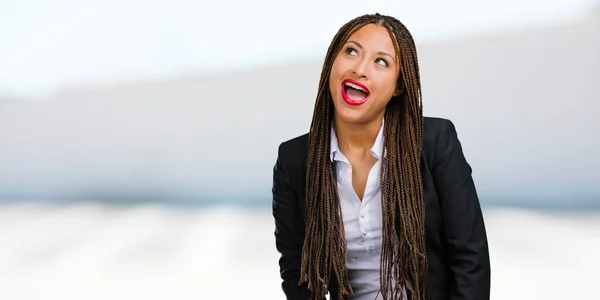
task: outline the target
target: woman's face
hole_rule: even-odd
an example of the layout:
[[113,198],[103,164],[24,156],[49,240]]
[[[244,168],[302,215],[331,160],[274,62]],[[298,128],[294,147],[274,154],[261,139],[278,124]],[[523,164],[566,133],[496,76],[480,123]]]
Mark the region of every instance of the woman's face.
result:
[[399,65],[393,42],[388,31],[384,27],[374,24],[368,24],[352,34],[335,59],[330,74],[329,85],[335,108],[336,119],[345,122],[359,124],[365,124],[383,117],[386,107],[392,96],[398,95],[397,86],[399,74]]

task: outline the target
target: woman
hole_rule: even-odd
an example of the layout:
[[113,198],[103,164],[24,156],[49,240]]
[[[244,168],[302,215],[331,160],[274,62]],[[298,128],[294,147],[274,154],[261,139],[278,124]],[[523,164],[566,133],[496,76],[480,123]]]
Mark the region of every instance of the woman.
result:
[[392,17],[376,14],[361,16],[345,24],[334,37],[324,61],[310,132],[280,144],[274,169],[273,200],[276,246],[281,255],[279,262],[283,290],[287,299],[323,299],[328,291],[332,299],[401,299],[401,295],[407,299],[490,299],[490,266],[487,240],[481,209],[469,166],[464,156],[453,124],[446,119],[422,117],[421,88],[415,44],[409,32],[402,23]]

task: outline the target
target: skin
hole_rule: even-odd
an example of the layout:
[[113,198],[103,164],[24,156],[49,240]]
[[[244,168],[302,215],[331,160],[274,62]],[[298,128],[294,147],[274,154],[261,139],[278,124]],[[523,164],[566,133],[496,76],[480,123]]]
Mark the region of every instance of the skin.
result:
[[[394,45],[389,32],[383,27],[376,24],[368,24],[357,31],[350,37],[334,60],[329,80],[329,84],[334,106],[334,122],[340,150],[352,165],[352,177],[353,187],[358,197],[362,201],[369,172],[377,160],[370,152],[380,128],[387,104],[393,96],[397,96],[402,92],[397,85],[400,72],[400,67]],[[364,104],[357,106],[348,105],[342,98],[342,82],[346,79],[353,79],[367,86],[370,93],[369,98]]]

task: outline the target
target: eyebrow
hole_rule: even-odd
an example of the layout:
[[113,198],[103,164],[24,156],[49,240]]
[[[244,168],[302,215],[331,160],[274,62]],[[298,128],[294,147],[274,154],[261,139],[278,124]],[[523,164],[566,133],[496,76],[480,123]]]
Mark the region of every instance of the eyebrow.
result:
[[[380,51],[376,53],[380,55],[388,56],[394,60],[395,62],[395,57],[391,55],[388,53],[381,51]],[[363,49],[363,46],[359,43],[355,41],[351,40],[350,40],[347,42],[355,44],[358,48]]]

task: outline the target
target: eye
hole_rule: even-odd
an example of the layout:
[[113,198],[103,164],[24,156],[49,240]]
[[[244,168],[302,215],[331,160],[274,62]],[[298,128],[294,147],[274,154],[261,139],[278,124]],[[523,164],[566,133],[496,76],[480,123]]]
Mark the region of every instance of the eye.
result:
[[382,58],[378,58],[377,60],[376,58],[376,62],[381,65],[386,67],[389,66],[388,62],[386,62],[388,61]]
[[350,46],[348,46],[345,51],[346,53],[347,54],[352,55],[356,55],[357,53],[356,49]]

